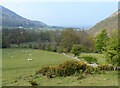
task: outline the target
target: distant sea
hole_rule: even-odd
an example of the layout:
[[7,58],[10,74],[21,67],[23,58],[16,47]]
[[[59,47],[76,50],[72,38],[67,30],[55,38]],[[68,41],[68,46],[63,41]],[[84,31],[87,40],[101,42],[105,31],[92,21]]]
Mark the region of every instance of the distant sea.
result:
[[66,26],[60,26],[63,27],[69,28],[67,27],[75,28],[86,29],[86,30],[92,28],[93,26],[94,25],[89,25],[85,26],[87,25],[83,26],[75,25],[68,26],[64,25]]

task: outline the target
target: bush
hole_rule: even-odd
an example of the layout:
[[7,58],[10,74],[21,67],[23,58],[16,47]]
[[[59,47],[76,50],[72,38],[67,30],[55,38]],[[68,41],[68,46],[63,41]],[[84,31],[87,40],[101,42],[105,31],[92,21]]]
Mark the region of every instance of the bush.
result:
[[67,61],[63,63],[58,66],[59,68],[58,69],[59,75],[65,76],[69,76],[75,74],[75,72],[79,73],[81,69],[82,70],[84,71],[86,68],[87,66],[88,65],[83,62],[79,62],[74,60],[70,60],[68,61]]
[[9,48],[10,46],[10,44],[6,41],[2,41],[2,45],[0,47],[2,46],[2,48]]
[[66,77],[64,76],[76,75],[82,75],[80,76],[81,78],[83,73],[84,74],[92,74],[97,73],[101,74],[102,73],[106,73],[101,71],[109,70],[113,70],[115,68],[111,65],[99,65],[98,67],[94,67],[86,64],[87,63],[81,62],[79,62],[75,60],[70,60],[68,61],[63,62],[65,63],[60,64],[57,66],[46,66],[42,67],[39,71],[36,72],[36,76],[38,74],[42,74],[43,76],[47,76],[49,78],[53,78],[57,76],[62,76]]
[[33,49],[38,49],[38,45],[35,43],[33,43],[32,46]]
[[91,74],[95,73],[99,73],[100,71],[101,70],[97,67],[88,66],[86,70],[85,69],[85,73]]
[[63,53],[63,47],[62,46],[58,46],[57,48],[57,52],[62,53]]
[[72,50],[71,48],[71,53],[75,55],[73,56],[79,56],[80,53],[84,51],[84,47],[81,45],[73,45]]
[[46,51],[52,51],[52,48],[50,44],[47,44],[45,48]]
[[56,77],[57,73],[57,68],[59,67],[51,66],[50,66],[46,74],[48,76],[46,77],[52,78]]
[[40,71],[36,72],[38,73],[36,74],[41,73],[44,77],[50,68],[50,66],[45,66],[43,67],[42,67]]
[[38,85],[36,81],[35,80],[31,80],[28,82],[32,85],[30,86],[37,86]]
[[75,70],[76,66],[75,66],[77,63],[77,61],[67,61],[59,65],[58,74],[58,75],[67,76],[73,75],[75,72]]
[[95,57],[89,56],[83,56],[84,59],[89,63],[97,63],[97,59]]
[[41,73],[44,77],[46,74],[47,77],[52,78],[56,76],[68,76],[72,75],[76,73],[80,73],[81,69],[83,73],[84,70],[85,72],[86,67],[87,69],[87,64],[83,62],[79,62],[74,60],[69,60],[71,61],[65,61],[64,63],[60,64],[57,66],[45,66],[41,68],[41,70],[36,72],[36,74],[37,74]]
[[110,70],[114,70],[114,66],[112,65],[104,64],[102,64],[97,67],[101,70],[105,70],[109,71]]

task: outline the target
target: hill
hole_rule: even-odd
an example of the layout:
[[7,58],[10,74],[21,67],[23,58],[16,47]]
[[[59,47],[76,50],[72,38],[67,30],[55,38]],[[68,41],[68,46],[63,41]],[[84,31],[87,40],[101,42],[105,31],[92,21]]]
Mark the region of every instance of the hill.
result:
[[102,21],[101,21],[94,26],[90,29],[87,31],[89,35],[93,35],[94,36],[98,34],[101,30],[102,29],[106,29],[108,34],[110,34],[113,29],[118,29],[118,14],[120,14],[120,11],[118,11],[114,13],[109,17]]
[[39,21],[35,21],[24,18],[20,16],[14,12],[2,6],[1,5],[2,9],[2,26],[5,27],[18,27],[31,28],[36,28],[47,27],[48,25],[44,23]]

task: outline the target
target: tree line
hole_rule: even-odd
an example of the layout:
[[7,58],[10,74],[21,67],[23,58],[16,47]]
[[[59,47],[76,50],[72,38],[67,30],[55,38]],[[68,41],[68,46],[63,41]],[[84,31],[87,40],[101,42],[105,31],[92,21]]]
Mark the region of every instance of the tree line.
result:
[[108,62],[111,63],[116,64],[118,65],[120,61],[119,60],[119,55],[120,45],[118,35],[118,30],[114,30],[110,33],[112,34],[107,34],[106,29],[102,29],[101,32],[94,37],[90,35],[87,34],[86,30],[79,30],[79,31],[72,28],[66,28],[66,30],[46,30],[48,31],[40,30],[36,30],[24,29],[19,28],[15,29],[3,29],[2,32],[2,48],[8,48],[12,47],[23,48],[27,48],[38,49],[50,51],[62,53],[62,52],[67,53],[72,52],[75,56],[80,55],[81,52],[85,52],[90,53],[88,52],[97,53],[105,53],[108,58]]
[[85,30],[79,31],[75,30],[72,28],[68,28],[65,30],[48,30],[50,31],[36,30],[21,29],[17,28],[19,29],[10,29],[12,30],[7,29],[3,29],[2,34],[2,48],[15,47],[14,45],[16,45],[16,47],[30,48],[41,49],[51,51],[66,52],[70,52],[71,49],[73,45],[78,44],[79,44],[83,45],[86,50],[93,51],[94,49],[93,39],[91,35],[90,37]]

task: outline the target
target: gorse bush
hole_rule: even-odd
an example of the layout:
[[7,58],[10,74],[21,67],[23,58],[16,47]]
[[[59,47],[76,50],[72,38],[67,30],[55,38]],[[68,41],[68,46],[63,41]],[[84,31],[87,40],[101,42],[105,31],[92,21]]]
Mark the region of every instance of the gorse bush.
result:
[[50,68],[50,66],[45,66],[43,67],[42,67],[40,71],[36,72],[38,73],[42,73],[42,74],[44,77]]
[[95,57],[89,56],[83,56],[84,59],[89,63],[97,63],[97,59]]
[[78,71],[83,70],[84,72],[85,68],[86,70],[87,64],[83,62],[79,62],[74,60],[69,60],[71,61],[67,61],[57,66],[59,67],[58,72],[59,74],[57,75],[68,76],[75,74],[75,72],[80,72]]
[[53,78],[57,76],[65,76],[63,77],[74,75],[90,74],[99,73],[101,74],[102,72],[100,71],[107,70],[112,70],[115,68],[111,65],[100,65],[96,67],[91,66],[86,64],[87,63],[81,62],[79,62],[75,60],[68,60],[70,61],[65,61],[65,62],[60,64],[57,66],[46,66],[42,67],[39,71],[36,72],[36,74],[42,74],[43,76],[47,76],[49,78]]
[[97,67],[93,67],[88,65],[87,69],[83,72],[89,74],[100,73],[100,69]]
[[58,67],[56,66],[49,66],[49,68],[46,74],[47,77],[49,78],[53,78],[57,75],[57,71]]
[[36,74],[42,74],[44,76],[48,76],[46,77],[52,78],[56,76],[68,76],[72,75],[76,73],[80,73],[81,71],[84,72],[86,70],[87,66],[87,64],[83,62],[79,62],[74,60],[69,60],[71,61],[65,61],[64,63],[60,64],[57,66],[46,66],[42,67],[39,71],[36,72]]

